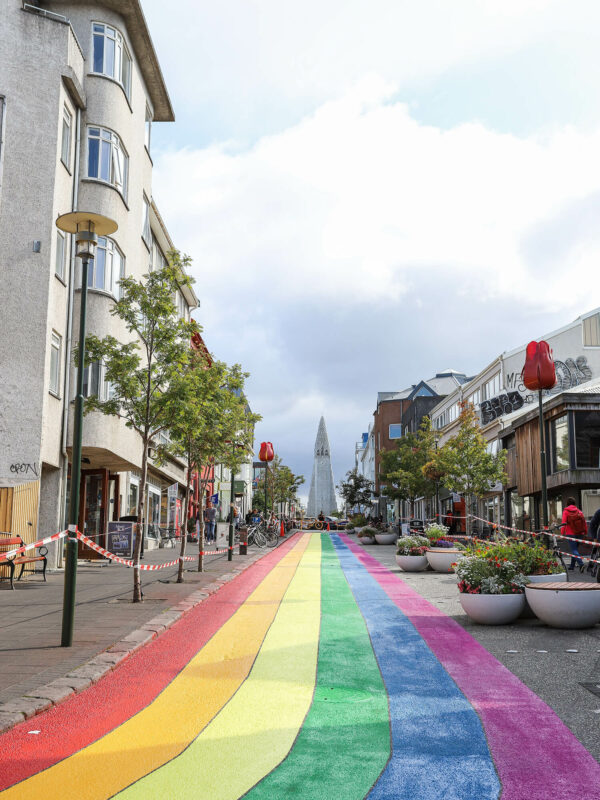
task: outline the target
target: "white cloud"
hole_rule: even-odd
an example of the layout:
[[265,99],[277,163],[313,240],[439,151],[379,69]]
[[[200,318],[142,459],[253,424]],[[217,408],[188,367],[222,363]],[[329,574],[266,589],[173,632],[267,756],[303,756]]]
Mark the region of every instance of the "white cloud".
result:
[[600,132],[583,133],[568,128],[546,136],[523,138],[497,133],[479,124],[463,124],[446,131],[416,122],[406,105],[395,100],[397,87],[372,74],[336,100],[327,102],[297,124],[244,150],[227,143],[204,149],[173,150],[156,157],[155,193],[176,245],[192,256],[208,346],[228,362],[239,361],[253,374],[248,387],[251,406],[265,417],[256,434],[275,443],[291,467],[309,477],[317,419],[324,413],[330,430],[336,480],[351,466],[354,442],[367,426],[377,390],[399,389],[448,365],[473,372],[502,351],[540,335],[595,305],[588,288],[595,284],[600,251],[597,215],[600,208]]

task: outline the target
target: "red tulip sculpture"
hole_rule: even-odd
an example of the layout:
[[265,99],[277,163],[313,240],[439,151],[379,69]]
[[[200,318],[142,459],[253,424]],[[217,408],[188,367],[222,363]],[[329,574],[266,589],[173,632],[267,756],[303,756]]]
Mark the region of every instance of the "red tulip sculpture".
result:
[[271,442],[262,442],[259,453],[259,460],[265,462],[269,462],[273,460],[274,456],[274,451],[273,446]]
[[526,350],[526,360],[522,372],[522,378],[523,382],[528,389],[532,391],[550,389],[554,387],[556,383],[556,379],[555,366],[552,355],[552,351],[547,342],[543,340],[539,342],[532,341],[528,344]]

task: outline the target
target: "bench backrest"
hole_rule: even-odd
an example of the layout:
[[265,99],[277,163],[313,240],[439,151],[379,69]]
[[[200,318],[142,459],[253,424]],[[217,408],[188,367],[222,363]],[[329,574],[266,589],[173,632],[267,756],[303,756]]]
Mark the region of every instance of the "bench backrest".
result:
[[12,548],[23,546],[24,542],[20,536],[7,536],[0,534],[0,553]]

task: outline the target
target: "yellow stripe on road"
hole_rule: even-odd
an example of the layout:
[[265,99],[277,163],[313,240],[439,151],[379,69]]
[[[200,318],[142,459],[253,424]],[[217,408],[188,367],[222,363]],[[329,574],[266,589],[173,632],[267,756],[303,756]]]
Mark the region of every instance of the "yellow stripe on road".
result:
[[[6,790],[2,800],[63,800],[70,798],[81,800],[101,800],[108,798],[172,759],[186,748],[235,693],[246,678],[308,545],[308,537],[302,537],[297,544],[272,570],[233,615],[149,706],[107,735],[61,762]],[[177,793],[167,792],[163,797],[176,797]]]
[[147,800],[151,798],[176,798],[180,800],[233,800],[241,796],[282,761],[291,749],[311,704],[315,684],[320,626],[320,602],[321,586],[320,569],[321,543],[319,534],[312,534],[305,554],[289,587],[248,678],[231,700],[191,745],[176,759],[118,795],[119,800]]

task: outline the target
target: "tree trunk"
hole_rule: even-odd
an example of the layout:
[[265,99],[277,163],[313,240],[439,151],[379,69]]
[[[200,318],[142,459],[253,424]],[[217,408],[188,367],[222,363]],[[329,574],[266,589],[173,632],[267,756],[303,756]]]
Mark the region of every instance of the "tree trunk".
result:
[[140,559],[142,540],[144,533],[145,498],[147,478],[148,444],[148,434],[143,435],[143,446],[142,465],[140,483],[140,495],[138,507],[138,534],[135,540],[133,580],[133,603],[142,602],[141,580],[140,571]]
[[471,495],[470,493],[465,496],[466,501],[465,506],[465,518],[466,528],[465,526],[466,535],[469,536],[471,535],[471,518],[470,514],[471,504]]
[[181,539],[180,556],[177,579],[176,583],[184,583],[184,578],[183,574],[184,570],[184,559],[186,547],[187,533],[187,527],[189,511],[190,486],[191,478],[191,463],[188,455],[187,480],[185,502],[184,521]]

